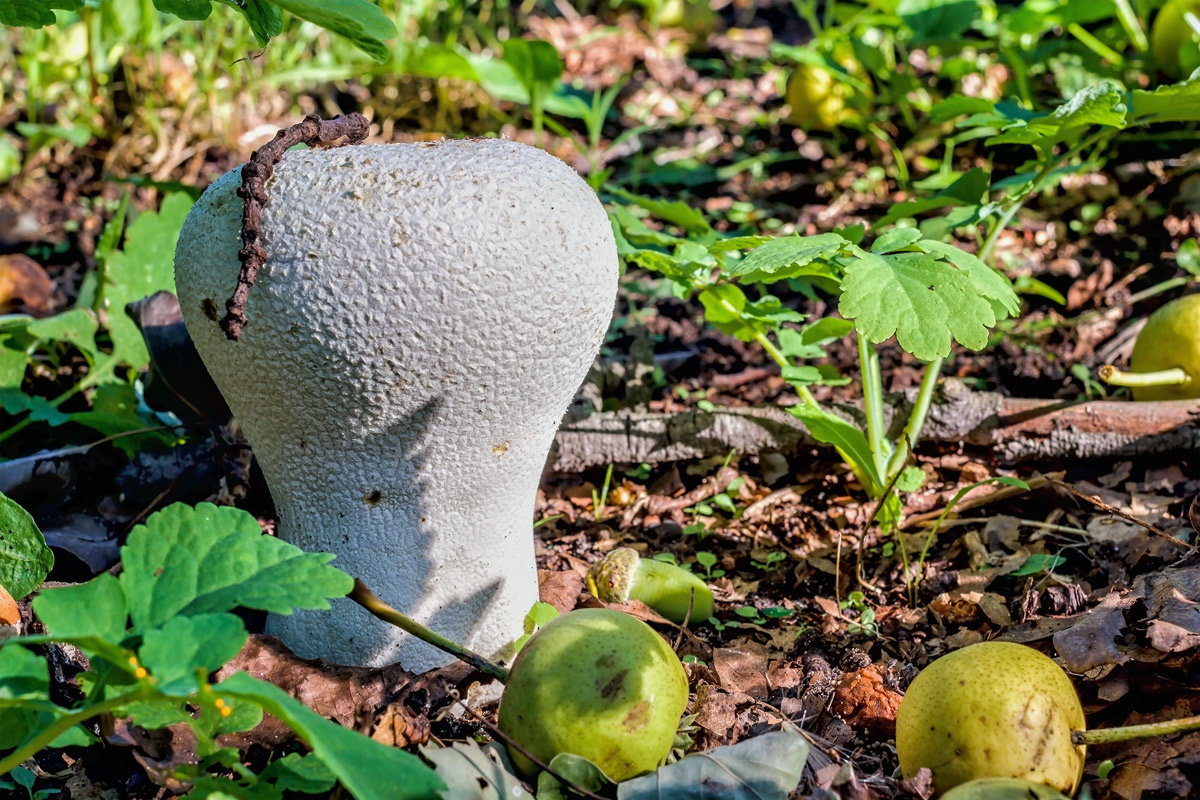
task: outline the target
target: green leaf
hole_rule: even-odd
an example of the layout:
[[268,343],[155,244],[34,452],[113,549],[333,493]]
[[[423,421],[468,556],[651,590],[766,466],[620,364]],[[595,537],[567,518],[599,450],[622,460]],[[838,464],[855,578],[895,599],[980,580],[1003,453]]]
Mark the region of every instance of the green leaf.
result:
[[983,115],[995,113],[995,104],[991,101],[981,97],[968,97],[961,95],[952,95],[942,99],[930,109],[929,114],[930,121],[934,123],[942,123],[966,115]]
[[560,80],[563,72],[563,64],[554,46],[547,41],[513,38],[504,43],[503,60],[511,66],[515,74],[527,91],[532,94],[535,90],[551,88]]
[[786,728],[750,738],[733,745],[717,747],[687,756],[679,761],[661,768],[652,774],[622,782],[617,787],[617,800],[693,800],[698,797],[717,798],[724,800],[785,800],[798,786],[810,749],[803,736],[796,729]]
[[448,786],[440,800],[507,800],[524,793],[521,780],[516,777],[503,747],[494,741],[483,745],[471,740],[464,743],[455,742],[446,747],[421,746],[421,755],[432,764],[437,775]]
[[1195,237],[1180,243],[1176,255],[1176,265],[1195,278],[1200,278],[1200,244]]
[[1178,121],[1193,121],[1200,120],[1200,76],[1193,76],[1181,82],[1171,85],[1158,87],[1152,91],[1137,89],[1132,92],[1129,99],[1129,109],[1131,124],[1144,125],[1157,122]]
[[[854,320],[856,329],[870,342],[880,343],[895,335],[901,347],[922,360],[929,361],[949,354],[952,339],[969,348],[979,350],[987,344],[989,328],[995,324],[1000,299],[992,294],[1001,295],[989,277],[975,275],[973,265],[970,271],[940,258],[936,254],[908,252],[882,256],[859,251],[859,257],[847,266],[838,308],[842,316]],[[941,248],[941,244],[924,240],[921,245]],[[982,287],[976,285],[977,276],[985,283]],[[1015,308],[1017,303],[1013,294],[1011,302]]]
[[[549,763],[550,770],[541,771],[537,777],[537,800],[576,800],[580,795],[570,787],[577,786],[594,794],[602,794],[615,783],[603,771],[600,767],[588,759],[570,752],[559,752]],[[564,780],[560,781],[557,776],[561,776]]]
[[665,201],[634,194],[621,190],[612,189],[614,194],[642,208],[662,220],[677,226],[690,235],[703,235],[711,232],[711,227],[701,212],[695,206],[679,201]]
[[623,231],[629,242],[637,245],[648,246],[671,247],[680,242],[680,238],[665,232],[652,229],[625,206],[612,206],[609,210],[609,217]]
[[122,250],[111,254],[104,263],[98,302],[107,315],[107,324],[113,343],[113,356],[138,369],[150,361],[142,334],[124,311],[127,304],[158,292],[174,290],[173,266],[175,245],[183,222],[194,201],[188,194],[180,192],[167,195],[158,212],[146,212],[139,216],[125,231],[125,245]]
[[976,167],[963,174],[947,187],[939,191],[933,197],[897,203],[890,207],[887,213],[873,224],[876,229],[880,229],[900,219],[913,217],[928,211],[950,207],[967,206],[979,204],[985,199],[989,185],[989,175],[983,169]]
[[871,448],[863,432],[856,426],[824,409],[805,403],[790,407],[789,412],[803,422],[810,435],[818,441],[836,447],[841,455],[875,485],[864,487],[872,497],[882,492],[883,482],[875,466]]
[[969,29],[980,15],[980,6],[977,0],[901,0],[896,7],[896,12],[908,27],[913,34],[911,44],[920,45],[925,43],[954,41]]
[[83,0],[0,0],[0,24],[11,26],[38,28],[57,23],[53,10],[58,9],[70,11],[83,8]]
[[909,250],[911,246],[922,238],[920,231],[914,228],[900,227],[893,227],[880,235],[871,246],[871,252],[880,255]]
[[[741,278],[743,283],[760,283],[796,276],[815,261],[832,257],[849,244],[840,235],[830,233],[807,237],[793,236],[775,238],[750,251],[740,260],[726,268],[727,275]],[[829,269],[823,266],[804,273],[833,277]]]
[[379,62],[386,62],[392,52],[386,42],[397,35],[395,25],[379,7],[367,0],[269,0],[275,5],[288,12],[346,38],[353,44]]
[[910,492],[915,491],[923,485],[926,477],[924,471],[918,467],[907,467],[901,472],[894,485],[895,490],[899,492]]
[[95,339],[99,326],[94,314],[89,309],[73,309],[56,315],[31,322],[26,326],[27,334],[40,341],[66,342],[76,347],[94,362],[100,355]]
[[154,0],[154,7],[160,11],[174,15],[182,19],[192,21],[201,21],[207,19],[211,13],[212,9],[210,0]]
[[40,586],[54,563],[54,557],[32,517],[17,503],[0,493],[0,583],[14,599],[22,599]]
[[[112,383],[98,386],[91,395],[92,410],[70,414],[70,422],[91,428],[106,437],[154,427],[160,423],[147,412],[141,412],[138,394],[134,385],[129,383]],[[149,431],[136,435],[125,435],[111,442],[131,459],[140,451],[146,449],[148,441],[170,442],[170,436],[160,431]]]
[[991,302],[997,310],[997,317],[1018,315],[1020,309],[1020,301],[1009,279],[1000,272],[988,266],[976,256],[947,243],[924,239],[920,244],[923,249],[942,258],[967,273],[976,291]]
[[240,10],[246,17],[251,30],[254,34],[259,45],[265,45],[275,36],[279,35],[282,30],[282,16],[278,8],[265,0],[244,0],[244,4],[240,6]]
[[323,762],[313,754],[304,755],[291,753],[270,763],[259,775],[259,779],[270,782],[277,788],[282,790],[307,794],[317,794],[327,792],[332,788],[336,779]]
[[[43,658],[32,653],[24,647],[10,643],[0,647],[0,750],[6,750],[17,746],[28,738],[38,729],[39,725],[52,719],[55,712],[52,705],[48,703],[49,681],[47,664]],[[15,708],[7,701],[47,701],[48,710],[42,711],[31,708]]]
[[82,584],[45,590],[33,601],[33,610],[44,625],[48,635],[61,638],[98,637],[117,644],[124,639],[128,624],[128,612],[124,594],[117,579],[112,575],[104,573]]
[[467,56],[454,47],[438,43],[420,41],[411,48],[404,62],[404,73],[427,78],[440,78],[444,77],[461,79],[480,84],[482,79],[475,67]]
[[70,420],[70,415],[60,411],[49,401],[40,396],[28,395],[18,390],[9,388],[1,388],[0,393],[0,407],[6,412],[14,415],[29,412],[29,421],[38,422],[45,422],[53,427],[64,424]]
[[1115,84],[1105,82],[1085,88],[1050,113],[1025,121],[1018,121],[1011,124],[1000,133],[985,140],[986,145],[1005,143],[1024,144],[1034,147],[1044,154],[1049,154],[1054,145],[1062,142],[1075,143],[1088,128],[1098,125],[1121,129],[1127,127],[1125,95]]
[[157,688],[165,694],[187,696],[197,689],[195,671],[200,668],[206,673],[214,671],[237,655],[247,639],[244,623],[230,612],[176,617],[166,621],[160,627],[146,631],[138,655],[142,664],[157,681]]
[[821,345],[844,338],[853,330],[854,326],[852,321],[836,317],[822,317],[810,325],[806,326],[801,332],[801,342],[806,345]]
[[328,554],[309,554],[286,542],[263,534],[254,518],[242,510],[203,503],[193,507],[178,503],[156,513],[132,530],[122,551],[124,570],[120,577],[135,628],[144,630],[161,625],[177,614],[195,615],[227,611],[239,606],[287,615],[294,608],[327,609],[329,597],[345,596],[353,586],[353,578],[325,564],[334,557]]
[[137,725],[148,730],[157,730],[179,722],[190,723],[195,720],[187,709],[184,700],[177,698],[163,698],[153,700],[130,703],[120,708],[118,714],[130,716]]
[[418,758],[402,750],[385,746],[359,733],[342,727],[322,717],[272,684],[254,678],[240,671],[214,687],[221,696],[244,700],[258,705],[289,726],[357,800],[426,800],[437,795],[445,786],[441,779]]
[[1051,571],[1066,562],[1066,558],[1060,555],[1040,554],[1031,554],[1018,569],[1008,574],[1014,577],[1023,577]]

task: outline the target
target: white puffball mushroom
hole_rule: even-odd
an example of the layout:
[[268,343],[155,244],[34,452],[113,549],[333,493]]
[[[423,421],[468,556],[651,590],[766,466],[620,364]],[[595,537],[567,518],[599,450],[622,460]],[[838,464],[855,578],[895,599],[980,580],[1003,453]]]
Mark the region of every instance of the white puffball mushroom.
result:
[[[495,656],[522,632],[523,616],[538,598],[532,529],[534,500],[544,462],[561,418],[597,353],[611,320],[619,265],[611,226],[596,195],[569,166],[541,150],[501,139],[357,146],[288,151],[274,169],[262,222],[267,259],[245,305],[248,322],[238,341],[229,340],[217,322],[238,278],[242,206],[239,169],[220,177],[199,199],[182,229],[176,252],[176,283],[187,328],[258,458],[279,512],[278,536],[306,550],[337,553],[335,565],[356,576],[393,607],[478,652]],[[446,664],[449,657],[393,628],[383,626],[349,600],[337,600],[334,613],[303,611],[269,618],[267,629],[300,655],[347,664],[380,665],[397,661],[412,671]]]

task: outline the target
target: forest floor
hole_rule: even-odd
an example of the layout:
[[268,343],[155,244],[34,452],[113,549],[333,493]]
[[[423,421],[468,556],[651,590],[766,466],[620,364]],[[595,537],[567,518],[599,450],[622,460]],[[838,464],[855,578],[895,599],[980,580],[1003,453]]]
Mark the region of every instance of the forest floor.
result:
[[[973,642],[995,639],[1027,643],[1053,655],[1070,672],[1093,728],[1200,714],[1196,681],[1200,643],[1199,472],[1194,448],[1086,458],[1068,449],[1050,457],[1007,458],[995,448],[965,440],[920,443],[914,461],[926,474],[924,487],[905,496],[901,530],[884,536],[872,522],[874,507],[834,452],[799,442],[781,451],[714,453],[699,459],[607,464],[546,473],[536,500],[536,537],[543,598],[561,611],[596,603],[583,588],[587,567],[618,545],[670,556],[706,577],[717,598],[716,622],[684,630],[638,608],[689,657],[696,750],[734,743],[792,720],[803,729],[813,749],[800,791],[806,797],[881,798],[929,795],[929,786],[900,780],[893,739],[896,704],[914,675],[939,655]],[[690,203],[716,216],[747,208],[811,234],[869,220],[902,196],[884,176],[890,157],[853,131],[811,136],[779,120],[781,74],[744,75],[712,64],[765,54],[770,36],[762,27],[713,36],[691,57],[665,30],[651,36],[625,19],[599,33],[599,20],[579,16],[530,19],[531,32],[558,45],[570,78],[601,90],[630,75],[621,97],[656,124],[604,157],[618,173],[634,169],[629,150],[656,151],[658,160],[637,162],[642,184],[674,192],[671,169],[694,171],[685,189]],[[1137,321],[1164,300],[1137,293],[1171,276],[1178,244],[1200,230],[1190,158],[1182,148],[1147,159],[1137,147],[1116,154],[1106,169],[1043,197],[1001,241],[996,254],[1012,275],[1034,277],[1064,295],[1065,304],[1026,294],[1024,312],[979,353],[956,351],[944,371],[974,391],[1068,403],[1099,397],[1080,371],[1128,357]],[[5,489],[34,515],[60,558],[51,581],[79,582],[113,565],[123,533],[155,509],[176,501],[235,500],[270,527],[274,513],[266,487],[227,427],[215,427],[171,449],[126,454],[100,447],[40,468]],[[154,174],[203,186],[270,135],[239,141],[187,134],[185,122],[164,116],[177,139],[149,148],[149,129],[135,119],[123,136],[68,152],[48,149],[0,193],[0,252],[33,254],[52,282],[52,292],[25,296],[19,310],[46,316],[69,306],[95,262],[96,238],[124,187],[107,179],[114,174]],[[700,307],[671,298],[647,275],[632,271],[624,277],[614,327],[572,417],[585,409],[678,415],[702,407],[789,406],[798,400],[763,350],[706,327]],[[302,663],[256,640],[244,656],[318,707],[349,690],[356,724],[403,745],[490,735],[482,724],[440,713],[434,677],[470,682],[461,666],[423,677],[330,670]],[[1081,790],[1096,798],[1185,797],[1200,785],[1200,733],[1090,749]],[[113,748],[46,754],[43,769],[60,777],[72,797],[152,797],[165,792],[154,780],[187,746],[118,728],[107,733]],[[435,118],[385,119],[365,87],[351,85],[337,96],[341,111],[362,110],[375,117],[377,140],[411,140],[436,129],[482,133],[488,121],[467,116],[450,126]],[[919,384],[921,364],[898,349],[884,349],[885,389],[901,393]],[[13,457],[66,445],[35,426],[5,445]],[[570,139],[548,136],[545,147],[583,169],[586,155]],[[244,129],[282,127],[294,119],[281,101]],[[998,475],[1020,478],[1030,490],[989,483],[954,501],[959,490]],[[857,354],[835,346],[829,358],[853,378]],[[762,155],[763,171],[715,169]],[[817,394],[834,402],[854,396],[854,383]],[[73,379],[67,373],[39,387],[49,397]],[[496,133],[532,143],[532,133],[510,125]],[[1102,209],[1084,226],[1069,224],[1088,205]],[[822,313],[821,303],[792,297],[801,310]],[[134,202],[153,203],[153,189],[141,188]],[[264,737],[251,758],[279,745]],[[298,106],[333,103],[304,95]],[[59,678],[69,695],[69,667]]]

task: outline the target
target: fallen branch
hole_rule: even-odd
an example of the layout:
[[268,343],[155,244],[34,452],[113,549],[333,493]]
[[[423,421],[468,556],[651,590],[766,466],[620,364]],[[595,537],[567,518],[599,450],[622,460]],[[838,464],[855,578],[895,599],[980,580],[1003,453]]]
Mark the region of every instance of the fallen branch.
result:
[[[1000,460],[1019,461],[1091,458],[1125,458],[1142,455],[1200,450],[1200,401],[1058,401],[1004,397],[998,393],[974,392],[955,380],[945,380],[922,432],[923,439],[993,447]],[[726,455],[735,448],[741,454],[790,451],[817,444],[808,437],[801,422],[779,406],[696,410],[675,414],[628,411],[595,414],[578,421],[565,422],[558,432],[546,468],[567,473],[614,463],[658,463]],[[892,418],[905,419],[910,398],[895,395],[889,408]],[[834,408],[851,419],[861,414],[855,407]]]

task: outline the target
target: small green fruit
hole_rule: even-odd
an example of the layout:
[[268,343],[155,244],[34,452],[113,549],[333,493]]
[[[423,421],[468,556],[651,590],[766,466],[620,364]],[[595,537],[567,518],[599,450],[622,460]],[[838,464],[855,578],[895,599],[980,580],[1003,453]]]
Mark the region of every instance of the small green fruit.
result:
[[860,82],[861,89],[857,89],[845,76],[832,69],[805,62],[797,64],[787,83],[786,96],[789,107],[788,121],[803,129],[831,131],[861,116],[859,108],[867,105],[872,98],[869,79],[858,62],[847,54],[839,60],[848,75]]
[[940,800],[1069,800],[1065,795],[1045,785],[1015,778],[982,778],[963,783],[942,795]]
[[1191,294],[1170,301],[1152,313],[1137,338],[1130,360],[1130,371],[1134,373],[1149,373],[1180,367],[1187,375],[1187,379],[1181,383],[1139,387],[1133,387],[1132,393],[1135,400],[1159,400],[1190,399],[1200,397],[1200,294]]
[[1150,48],[1156,62],[1161,70],[1169,75],[1179,76],[1182,71],[1180,52],[1184,44],[1193,38],[1194,33],[1184,17],[1185,11],[1200,16],[1200,0],[1169,0],[1156,15],[1150,31]]
[[1050,658],[1027,646],[1005,642],[985,642],[964,647],[933,662],[914,679],[900,705],[896,720],[896,745],[903,775],[913,777],[921,767],[932,769],[936,791],[942,792],[977,778],[1004,777],[1029,779],[1071,795],[1078,784],[1084,763],[1084,747],[1072,744],[1071,731],[1083,731],[1086,719],[1070,678]]
[[[512,665],[499,710],[499,729],[545,764],[561,752],[569,752],[592,761],[613,780],[620,781],[655,769],[667,758],[688,699],[688,681],[682,665],[666,641],[646,624],[622,612],[606,609],[578,609],[551,621],[525,644]],[[509,752],[520,772],[533,775],[537,766],[511,746]]]
[[587,583],[590,593],[604,601],[622,603],[632,599],[642,602],[667,619],[681,625],[687,619],[692,625],[701,623],[714,615],[714,599],[711,589],[697,576],[688,570],[673,564],[653,559],[642,559],[633,548],[621,547],[613,550],[588,570]]

